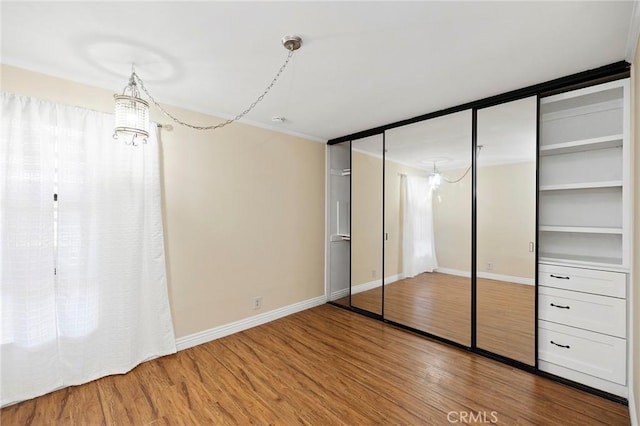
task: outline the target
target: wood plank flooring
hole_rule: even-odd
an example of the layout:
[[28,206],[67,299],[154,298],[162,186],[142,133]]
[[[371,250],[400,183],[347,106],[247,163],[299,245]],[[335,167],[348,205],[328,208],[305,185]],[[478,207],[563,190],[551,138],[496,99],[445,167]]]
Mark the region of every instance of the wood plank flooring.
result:
[[519,361],[529,365],[535,365],[535,286],[478,278],[477,283],[477,324],[476,335],[478,347]]
[[142,364],[126,375],[109,376],[84,385],[69,388],[2,409],[0,415],[1,425],[168,425],[251,424],[366,425],[371,424],[438,425],[478,423],[484,418],[506,425],[629,425],[629,419],[626,407],[456,348],[433,341],[333,306],[324,305],[243,332]]
[[414,277],[397,281],[385,287],[385,318],[447,339],[467,346],[471,346],[471,282],[470,278],[434,272],[420,274]]
[[[471,345],[471,283],[469,278],[434,272],[420,274],[415,277],[399,280],[385,286],[384,318],[467,346]],[[521,362],[530,365],[535,364],[535,286],[478,278],[477,297],[477,343],[478,347]],[[352,295],[352,305],[371,312],[382,313],[382,288],[376,288]],[[348,305],[350,299],[346,297],[335,302]]]

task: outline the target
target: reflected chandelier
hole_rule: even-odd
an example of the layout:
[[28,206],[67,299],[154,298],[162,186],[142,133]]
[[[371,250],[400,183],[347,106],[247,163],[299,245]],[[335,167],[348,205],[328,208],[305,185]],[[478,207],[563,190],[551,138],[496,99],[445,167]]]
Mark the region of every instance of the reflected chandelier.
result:
[[[460,178],[452,180],[449,180],[441,174],[436,165],[436,161],[433,161],[433,171],[428,178],[429,184],[432,190],[437,190],[440,186],[443,180],[444,181],[450,184],[454,184],[459,182],[468,174],[472,167],[472,164],[468,167]],[[483,147],[483,145],[477,145],[477,156]]]
[[164,109],[151,95],[145,86],[143,81],[132,66],[132,72],[127,85],[123,90],[122,94],[115,94],[115,124],[113,138],[123,140],[128,145],[137,145],[141,141],[146,144],[149,133],[149,102],[141,98],[138,87],[143,91],[151,102],[166,116],[178,124],[197,130],[213,130],[224,127],[242,118],[252,110],[269,92],[287,66],[294,52],[302,46],[302,39],[298,36],[285,36],[282,40],[282,44],[289,52],[285,61],[262,94],[243,111],[234,117],[218,124],[209,126],[198,126],[187,123],[179,119]]

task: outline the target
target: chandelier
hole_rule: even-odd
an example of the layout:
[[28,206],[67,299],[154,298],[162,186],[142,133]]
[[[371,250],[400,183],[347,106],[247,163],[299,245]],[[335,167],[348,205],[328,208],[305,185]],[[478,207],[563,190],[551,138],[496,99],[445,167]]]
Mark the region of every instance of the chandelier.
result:
[[129,145],[137,145],[141,142],[146,144],[149,133],[149,102],[141,98],[139,88],[143,91],[150,101],[166,116],[178,124],[196,130],[215,130],[226,126],[242,118],[252,110],[271,90],[288,64],[295,51],[301,47],[302,39],[298,36],[285,36],[282,40],[282,45],[289,51],[286,59],[266,89],[243,111],[232,118],[215,125],[207,126],[198,126],[187,123],[177,118],[162,107],[151,95],[145,86],[143,81],[135,71],[133,67],[128,83],[123,90],[122,94],[115,94],[115,114],[114,139],[122,140]]
[[[431,190],[436,190],[439,188],[443,181],[447,183],[452,184],[458,183],[468,174],[472,167],[470,164],[460,178],[452,180],[447,179],[438,169],[436,164],[437,160],[433,160],[433,169],[432,173],[428,176],[428,180]],[[484,146],[479,144],[476,151],[478,156],[480,152]]]
[[428,178],[429,184],[431,189],[434,190],[438,189],[442,182],[442,174],[438,171],[436,166],[436,162],[434,160],[433,165],[433,171]]

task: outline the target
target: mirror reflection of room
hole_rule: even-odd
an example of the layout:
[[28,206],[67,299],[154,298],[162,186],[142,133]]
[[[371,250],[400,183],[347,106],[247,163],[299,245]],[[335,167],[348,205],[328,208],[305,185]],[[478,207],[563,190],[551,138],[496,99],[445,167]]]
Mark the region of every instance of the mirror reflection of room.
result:
[[477,144],[480,148],[477,154],[476,208],[477,264],[477,310],[476,337],[477,347],[530,365],[535,365],[535,275],[536,209],[536,145],[537,101],[536,96],[478,110]]
[[386,319],[468,346],[471,344],[471,177],[472,127],[471,110],[452,114],[388,130],[385,139],[385,243],[384,251],[385,271],[384,315]]
[[382,316],[382,302],[383,216],[383,134],[351,141],[351,287],[350,302],[351,306]]

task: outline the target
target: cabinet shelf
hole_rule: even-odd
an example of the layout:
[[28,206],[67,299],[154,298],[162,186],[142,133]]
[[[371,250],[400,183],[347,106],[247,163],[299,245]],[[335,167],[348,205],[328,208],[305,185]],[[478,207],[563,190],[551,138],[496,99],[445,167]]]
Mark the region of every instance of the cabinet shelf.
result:
[[594,138],[575,140],[566,142],[540,146],[540,156],[555,155],[583,151],[603,149],[619,147],[623,145],[623,134],[616,134],[607,136]]
[[[540,335],[545,338],[538,341],[539,366],[541,370],[621,396],[626,396],[627,330],[625,307],[626,287],[630,253],[629,234],[630,211],[629,194],[629,80],[616,80],[554,95],[540,99],[538,210],[538,262],[539,296],[547,299],[538,308]],[[563,302],[548,309],[550,300]]]
[[587,189],[604,188],[614,188],[623,186],[623,182],[620,180],[616,180],[612,181],[589,182],[577,183],[563,184],[545,185],[541,185],[539,188],[540,191],[546,191],[569,190]]
[[576,233],[599,234],[607,234],[622,235],[622,228],[610,227],[587,227],[565,226],[547,226],[539,226],[539,230],[542,232],[553,232]]
[[628,269],[622,267],[622,258],[591,256],[580,256],[563,253],[547,253],[541,252],[539,255],[539,262],[543,263],[567,266],[589,267],[599,269],[604,269],[619,272],[627,272]]

